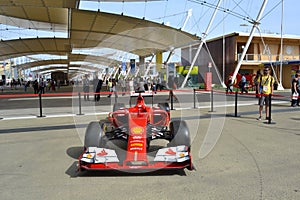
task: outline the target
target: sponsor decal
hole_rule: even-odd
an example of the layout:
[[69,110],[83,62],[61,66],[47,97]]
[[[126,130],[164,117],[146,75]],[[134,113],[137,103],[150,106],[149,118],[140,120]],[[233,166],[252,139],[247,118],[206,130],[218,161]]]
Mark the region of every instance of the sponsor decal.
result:
[[130,151],[134,151],[134,150],[138,151],[142,151],[143,149],[144,148],[136,147],[132,147],[131,146]]
[[91,154],[87,154],[87,156],[86,157],[90,159],[91,158],[94,156]]
[[106,156],[108,153],[103,149],[101,152],[97,153],[97,156]]
[[139,140],[143,138],[140,136],[133,136],[132,138],[135,140]]
[[171,155],[175,155],[177,153],[175,152],[170,148],[164,153]]
[[131,140],[130,143],[143,143],[143,140]]
[[142,134],[144,130],[144,128],[139,126],[138,126],[131,128],[131,133],[136,134]]
[[185,154],[181,152],[179,155],[179,157],[184,157],[185,155]]
[[143,147],[143,144],[141,143],[134,143],[130,144],[130,147]]

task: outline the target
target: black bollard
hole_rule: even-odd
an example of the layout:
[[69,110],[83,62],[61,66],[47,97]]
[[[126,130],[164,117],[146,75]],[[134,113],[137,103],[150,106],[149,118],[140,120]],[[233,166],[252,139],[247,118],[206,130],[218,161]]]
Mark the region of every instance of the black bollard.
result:
[[82,93],[78,92],[79,104],[79,114],[76,115],[83,115],[81,111],[81,94]]
[[42,95],[40,90],[38,96],[39,94],[39,103],[40,115],[37,117],[46,117],[42,115]]
[[194,95],[194,110],[196,107],[196,89],[193,89]]
[[271,104],[272,94],[269,94],[269,115],[268,124],[271,124]]
[[271,107],[272,99],[272,94],[269,94],[269,117],[267,122],[265,123],[268,124],[276,124],[276,122],[272,121],[271,116],[271,109],[272,105]]
[[174,110],[173,105],[173,90],[169,91],[171,92],[171,96],[170,94],[171,98],[170,96],[171,100],[170,98],[171,102],[171,110]]
[[233,116],[238,117],[237,113],[238,101],[238,91],[236,91],[235,94],[235,115]]
[[240,117],[240,115],[238,115],[238,91],[236,91],[235,94],[235,104],[234,115],[230,114],[229,114],[225,116],[234,117]]
[[213,95],[213,89],[211,89],[211,110],[208,112],[215,112],[213,106],[213,100],[214,102]]

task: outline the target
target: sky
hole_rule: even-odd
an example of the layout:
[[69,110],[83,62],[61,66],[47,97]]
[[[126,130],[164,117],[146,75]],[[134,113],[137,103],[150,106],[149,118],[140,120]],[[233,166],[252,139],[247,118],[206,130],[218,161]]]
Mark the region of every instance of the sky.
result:
[[[159,23],[163,23],[175,28],[180,28],[188,33],[195,34],[201,37],[207,28],[215,7],[219,0],[206,0],[205,3],[201,0],[166,0],[154,1],[146,0],[143,2],[120,2],[116,3],[91,0],[81,0],[80,9],[97,11],[120,14],[142,19],[142,18]],[[210,29],[207,35],[207,39],[217,37],[234,32],[250,32],[253,25],[244,19],[255,20],[264,0],[222,0],[218,11]],[[297,15],[300,7],[300,0],[268,0],[260,22],[259,29],[264,33],[281,34],[281,26],[282,28],[282,34],[289,35],[296,35],[300,37],[300,27]],[[67,37],[67,33],[43,33],[42,31],[30,30],[25,31],[18,29],[7,29],[7,25],[1,25],[1,39],[12,39],[41,36],[44,34],[51,37]],[[181,56],[178,51],[172,56],[171,61],[179,61]],[[193,13],[186,23],[185,27],[183,27],[185,21],[189,10]],[[118,59],[127,59],[133,55],[118,55]],[[163,60],[169,55],[165,54]]]
[[[175,28],[182,28],[183,31],[200,36],[205,32],[215,7],[219,0],[206,0],[206,3],[201,6],[202,0],[165,0],[137,2],[120,2],[116,3],[91,0],[81,0],[80,9],[92,10],[97,11],[120,14],[137,18],[142,18],[159,23],[167,24]],[[222,0],[220,6],[222,9],[218,11],[210,29],[207,35],[208,39],[234,32],[250,32],[252,24],[242,18],[247,18],[255,20],[264,0]],[[270,33],[281,34],[281,20],[282,22],[282,33],[289,35],[296,35],[300,36],[300,26],[297,15],[300,7],[300,0],[268,0],[266,8],[263,13],[259,29],[264,33]],[[12,39],[34,37],[38,36],[41,37],[53,36],[60,37],[67,37],[67,33],[53,32],[46,33],[42,31],[32,30],[28,30],[24,31],[17,28],[8,27],[6,24],[0,24],[1,33],[0,36],[3,40]],[[185,27],[183,27],[189,9],[192,14],[187,22]],[[228,12],[223,12],[224,8]],[[283,12],[282,13],[282,4],[283,5]]]
[[[218,0],[206,0],[207,4],[201,5],[202,0],[177,0],[149,1],[136,3],[130,2],[121,3],[101,2],[101,0],[98,2],[82,1],[81,6],[80,4],[81,9],[95,10],[99,10],[103,12],[107,12],[121,14],[138,18],[143,18],[160,23],[169,24],[173,27],[178,28],[182,28],[187,15],[187,11],[192,9],[192,14],[183,30],[190,33],[200,35],[205,32],[206,28],[214,10],[214,6],[218,4]],[[263,2],[263,0],[223,0],[219,6],[227,10],[227,12],[223,12],[223,10],[219,10],[209,32],[207,37],[211,38],[225,34],[235,32],[249,32],[252,25],[242,18],[247,18],[255,20]],[[300,35],[300,27],[297,15],[300,5],[300,0],[268,0],[267,5],[263,13],[260,28],[263,33],[270,33],[281,34],[281,20],[282,22],[282,33],[289,35]],[[282,1],[284,6],[282,11]],[[235,14],[226,14],[232,12]]]

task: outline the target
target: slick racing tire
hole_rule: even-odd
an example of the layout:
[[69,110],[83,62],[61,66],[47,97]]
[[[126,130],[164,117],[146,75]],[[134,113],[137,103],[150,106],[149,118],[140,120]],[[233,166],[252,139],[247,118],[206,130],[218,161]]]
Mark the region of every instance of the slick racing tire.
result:
[[113,112],[117,111],[118,110],[121,108],[125,108],[125,104],[123,103],[115,103],[113,107]]
[[168,146],[173,146],[184,145],[189,147],[190,149],[191,144],[190,135],[188,127],[185,121],[177,120],[175,120],[170,123],[170,130],[173,137]]
[[103,146],[102,141],[102,137],[104,134],[104,132],[99,122],[95,121],[94,122],[90,122],[86,130],[84,142],[84,147],[85,149],[89,147],[101,147]]

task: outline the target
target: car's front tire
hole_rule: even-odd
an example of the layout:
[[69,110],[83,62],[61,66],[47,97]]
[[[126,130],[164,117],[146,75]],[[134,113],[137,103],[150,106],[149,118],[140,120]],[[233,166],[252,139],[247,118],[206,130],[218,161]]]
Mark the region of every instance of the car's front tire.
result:
[[185,121],[179,120],[175,120],[170,123],[170,131],[172,135],[172,139],[168,145],[169,146],[173,146],[184,145],[189,147],[189,149],[191,145],[190,134],[188,127]]
[[90,122],[86,130],[84,142],[84,147],[85,149],[89,147],[101,147],[103,145],[102,142],[102,137],[104,134],[104,132],[99,122],[93,121],[95,122]]

